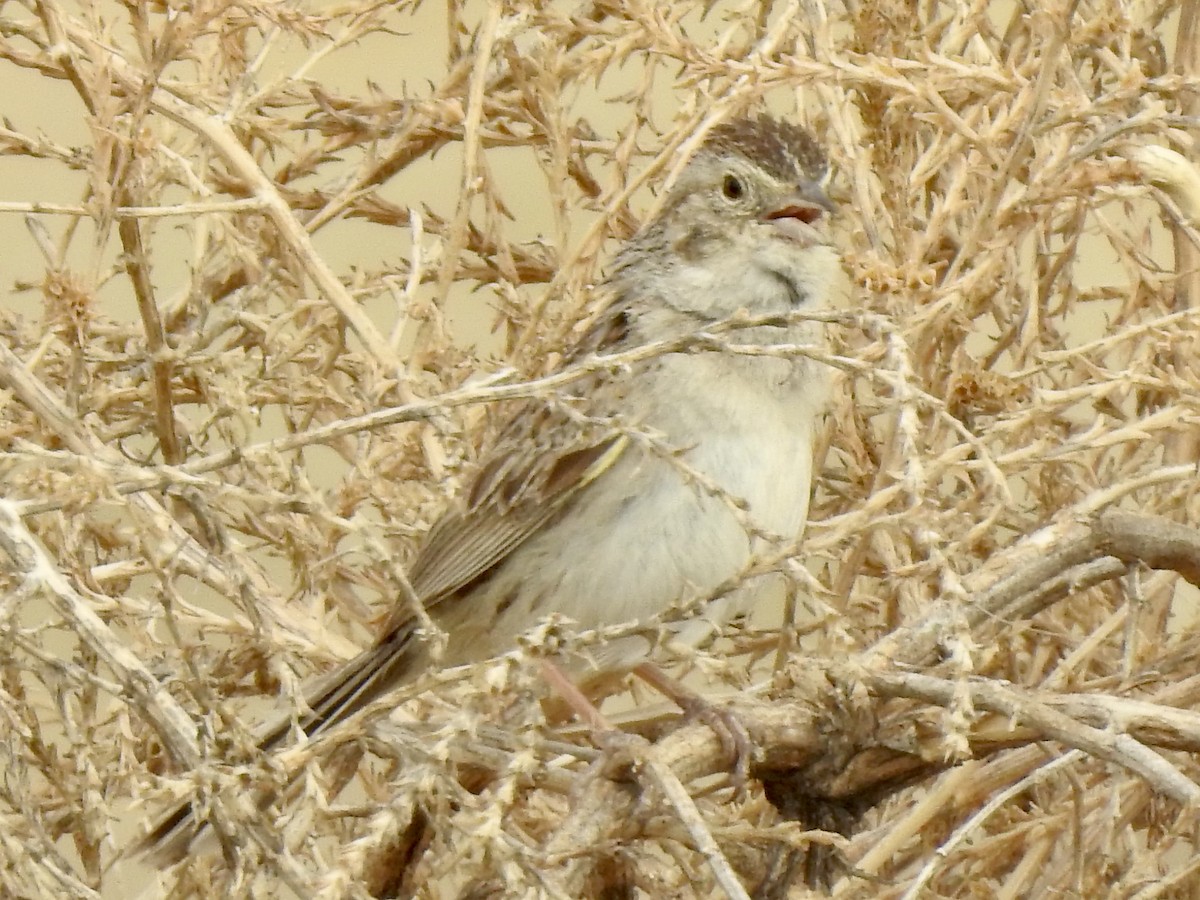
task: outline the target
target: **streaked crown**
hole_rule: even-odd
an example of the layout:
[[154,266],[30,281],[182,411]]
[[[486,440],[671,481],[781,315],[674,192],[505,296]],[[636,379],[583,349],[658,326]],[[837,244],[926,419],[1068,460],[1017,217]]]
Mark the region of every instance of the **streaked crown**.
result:
[[803,181],[822,182],[828,170],[827,157],[811,134],[801,126],[767,117],[739,118],[719,125],[710,132],[701,151],[718,155],[738,155],[760,167],[769,175],[784,183]]

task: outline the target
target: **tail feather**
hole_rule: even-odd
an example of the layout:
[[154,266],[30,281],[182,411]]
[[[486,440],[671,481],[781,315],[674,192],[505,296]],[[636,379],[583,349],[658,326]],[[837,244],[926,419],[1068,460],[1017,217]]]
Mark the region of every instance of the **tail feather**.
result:
[[[298,723],[309,738],[313,738],[345,720],[391,689],[409,678],[414,662],[414,636],[412,627],[403,627],[395,630],[382,640],[321,680],[307,701],[310,712]],[[183,859],[207,826],[195,818],[193,805],[189,803],[180,806],[157,822],[150,832],[133,847],[132,854],[160,865],[171,865]],[[260,740],[259,747],[264,752],[277,748],[292,730],[292,722],[289,718],[271,727]],[[259,802],[265,807],[274,798],[274,794],[265,794]]]

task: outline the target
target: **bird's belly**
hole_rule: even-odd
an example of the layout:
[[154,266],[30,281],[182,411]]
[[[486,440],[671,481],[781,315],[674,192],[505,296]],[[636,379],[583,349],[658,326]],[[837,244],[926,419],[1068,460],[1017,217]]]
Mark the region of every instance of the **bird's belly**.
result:
[[532,623],[556,611],[584,629],[649,618],[678,603],[710,594],[740,573],[764,542],[787,543],[797,538],[805,520],[809,497],[814,413],[779,404],[778,398],[766,398],[749,408],[739,401],[731,411],[719,403],[677,405],[645,423],[666,446],[680,448],[678,453],[632,446],[611,470],[585,489],[566,511],[519,547],[478,590],[485,595],[455,606],[485,609],[493,604],[504,611],[473,639],[470,622],[447,630],[464,636],[464,643],[450,655],[467,659],[507,649]]

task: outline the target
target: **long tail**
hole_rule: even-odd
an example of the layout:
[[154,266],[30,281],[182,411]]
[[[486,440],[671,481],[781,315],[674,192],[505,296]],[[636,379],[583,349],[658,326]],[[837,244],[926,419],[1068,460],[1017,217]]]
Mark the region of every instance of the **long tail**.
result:
[[[390,689],[407,680],[415,662],[413,629],[397,628],[381,641],[321,680],[307,700],[311,712],[298,724],[312,738],[345,720]],[[194,842],[206,828],[205,823],[196,820],[192,804],[184,804],[164,817],[132,849],[132,853],[158,865],[170,865],[184,858]],[[285,720],[271,728],[258,743],[263,752],[276,748],[291,731],[291,720]],[[260,801],[264,806],[274,798],[266,794]]]

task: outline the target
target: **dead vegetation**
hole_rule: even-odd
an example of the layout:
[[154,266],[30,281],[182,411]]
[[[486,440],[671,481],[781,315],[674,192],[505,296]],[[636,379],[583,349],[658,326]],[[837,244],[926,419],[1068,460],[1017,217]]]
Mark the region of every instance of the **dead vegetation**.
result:
[[[70,5],[51,0],[8,0],[0,6],[0,209],[6,234],[0,352],[0,546],[0,885],[5,896],[121,896],[142,879],[150,896],[588,896],[1087,897],[1195,897],[1200,724],[1193,585],[1200,583],[1197,397],[1198,231],[1196,3],[693,3],[345,3],[309,9],[257,0]],[[503,400],[562,387],[539,378],[589,310],[589,286],[706,129],[730,115],[761,107],[811,123],[831,151],[851,300],[833,335],[840,382],[806,541],[762,562],[791,576],[795,625],[745,628],[685,666],[722,683],[756,751],[746,790],[731,784],[727,749],[709,725],[680,721],[647,694],[618,718],[632,738],[544,720],[538,651],[565,636],[554,622],[505,660],[430,677],[338,733],[265,759],[254,750],[256,728],[280,705],[300,705],[304,682],[370,642],[370,624],[400,597],[405,556],[457,486]],[[154,815],[182,797],[199,801],[220,841],[160,877],[119,853]],[[19,102],[27,89],[73,123],[66,138]],[[16,173],[34,171],[49,185],[28,200]]]

